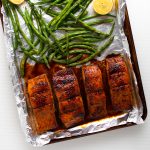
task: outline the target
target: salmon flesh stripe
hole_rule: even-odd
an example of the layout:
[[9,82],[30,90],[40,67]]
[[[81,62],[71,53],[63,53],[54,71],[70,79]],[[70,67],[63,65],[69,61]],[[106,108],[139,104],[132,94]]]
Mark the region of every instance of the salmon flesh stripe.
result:
[[114,56],[116,57],[111,57],[106,59],[106,68],[108,80],[109,85],[110,89],[111,98],[112,106],[115,111],[119,111],[130,110],[132,105],[132,88],[130,80],[130,77],[126,62],[125,62],[123,57],[119,56]]
[[92,119],[97,118],[101,118],[107,115],[106,104],[106,98],[105,93],[103,88],[102,75],[101,71],[97,65],[91,65],[89,66],[83,66],[82,69],[82,73],[84,84],[86,95],[87,102],[88,108],[88,113],[90,118]]
[[83,121],[85,113],[84,110],[83,101],[80,92],[78,81],[72,69],[70,68],[66,69],[64,69],[59,71],[53,75],[53,87],[58,101],[59,109],[59,116],[64,126],[68,128],[69,127],[73,126]]

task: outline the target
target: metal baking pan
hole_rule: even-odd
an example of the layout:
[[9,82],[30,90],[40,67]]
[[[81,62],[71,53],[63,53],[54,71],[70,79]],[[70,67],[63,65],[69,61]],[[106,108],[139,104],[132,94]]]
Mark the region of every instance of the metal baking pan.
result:
[[[137,80],[137,82],[139,90],[139,94],[142,102],[143,108],[143,114],[142,119],[145,120],[147,116],[147,110],[146,101],[145,97],[142,83],[141,76],[138,63],[138,59],[136,54],[136,50],[133,37],[132,33],[131,24],[130,26],[130,21],[127,8],[126,9],[126,13],[124,26],[124,30],[127,37],[130,49],[131,56],[131,60],[133,65],[133,67]],[[87,135],[83,135],[72,137],[56,140],[52,140],[51,143],[53,143],[61,141],[68,140],[81,137],[89,135],[88,133]],[[129,123],[129,124],[116,127],[111,128],[108,130],[112,130],[125,127],[136,125],[133,123]],[[0,14],[1,20],[3,20],[2,18],[2,14]],[[0,7],[2,4],[0,0],[0,2]],[[97,134],[98,132],[97,133],[93,133],[90,135],[94,134]],[[104,132],[108,131],[107,129],[106,131],[102,131]],[[2,23],[3,25],[3,22]]]

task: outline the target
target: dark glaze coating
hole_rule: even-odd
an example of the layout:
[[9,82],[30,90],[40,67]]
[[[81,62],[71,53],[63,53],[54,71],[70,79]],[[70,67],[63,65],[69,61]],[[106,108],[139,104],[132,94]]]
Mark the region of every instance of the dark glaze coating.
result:
[[57,124],[55,114],[54,106],[53,104],[51,105],[46,105],[42,107],[34,109],[33,110],[34,117],[36,128],[36,132],[39,134],[44,132],[50,130],[56,129],[58,125]]
[[106,98],[103,87],[102,75],[100,70],[98,66],[96,65],[91,65],[89,66],[83,66],[82,69],[82,73],[84,84],[85,89],[86,93],[88,108],[89,117],[90,119],[101,118],[107,115],[106,104]]
[[41,107],[48,104],[52,104],[53,102],[53,97],[51,88],[47,77],[46,74],[42,74],[44,75],[41,75],[32,79],[29,79],[28,82],[28,90],[29,98],[32,108],[36,108]]
[[130,82],[130,78],[126,63],[125,63],[124,59],[120,56],[115,56],[106,59],[106,67],[108,79],[108,83],[109,83],[111,97],[112,107],[115,111],[121,111],[130,110],[132,107],[132,87]]
[[85,115],[84,108],[82,98],[80,94],[80,91],[78,81],[72,69],[70,68],[66,69],[64,69],[57,72],[53,75],[53,87],[58,101],[59,109],[59,116],[64,126],[68,128],[69,127],[73,126],[76,124],[78,124],[84,120],[84,113]]
[[[93,60],[91,65],[78,68],[72,67],[74,68],[67,68],[66,66],[53,63],[51,64],[51,68],[49,69],[43,64],[37,64],[34,66],[26,65],[27,71],[25,77],[26,81],[31,78],[37,77],[44,73],[48,78],[51,88],[52,86],[51,92],[53,96],[56,110],[57,121],[61,128],[63,123],[63,126],[67,128],[74,126],[81,123],[81,122],[85,121],[85,122],[90,120],[103,118],[107,116],[107,114],[111,116],[117,114],[121,111],[125,111],[131,109],[132,91],[128,70],[125,62],[122,57],[117,55],[115,56],[109,57],[103,61],[98,62]],[[38,105],[44,106],[46,103],[49,104],[49,102],[43,102],[48,99],[47,95],[47,88],[48,82],[44,82],[42,81],[34,87],[32,91],[38,92],[32,96],[40,103],[37,102],[37,106]],[[86,110],[88,111],[84,111],[84,107]],[[39,101],[41,98],[42,102]],[[41,87],[41,91],[39,90]]]
[[58,127],[55,114],[55,110],[53,96],[50,84],[46,74],[43,74],[28,80],[28,90],[29,100],[32,108],[33,114],[34,119],[35,117],[36,132],[39,133],[46,132],[44,131],[55,129]]

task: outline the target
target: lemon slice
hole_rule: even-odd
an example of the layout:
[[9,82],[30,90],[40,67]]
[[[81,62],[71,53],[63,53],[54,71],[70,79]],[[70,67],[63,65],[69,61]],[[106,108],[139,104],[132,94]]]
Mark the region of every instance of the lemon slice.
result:
[[113,6],[113,0],[93,0],[93,7],[96,13],[97,12],[98,14],[105,15],[107,14],[112,10]]
[[18,5],[24,2],[24,0],[8,0],[12,3]]

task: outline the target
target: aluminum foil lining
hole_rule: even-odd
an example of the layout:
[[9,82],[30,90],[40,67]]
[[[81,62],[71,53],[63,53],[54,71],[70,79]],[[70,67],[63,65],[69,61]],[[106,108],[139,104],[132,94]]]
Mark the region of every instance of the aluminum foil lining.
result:
[[[138,92],[138,88],[136,78],[133,69],[132,69],[130,64],[129,64],[129,68],[131,76],[131,78],[134,90],[134,106],[132,110],[123,114],[117,116],[104,119],[97,121],[90,122],[83,125],[76,126],[76,127],[60,131],[54,132],[47,132],[41,135],[36,136],[32,134],[32,129],[28,121],[29,117],[26,104],[26,97],[23,91],[24,83],[20,76],[17,62],[19,62],[22,56],[22,55],[18,53],[16,58],[15,56],[12,44],[12,38],[14,34],[12,25],[3,8],[2,8],[4,27],[4,33],[5,41],[7,48],[7,56],[9,63],[9,69],[10,69],[13,86],[17,107],[22,128],[25,134],[26,138],[26,140],[32,144],[34,146],[42,146],[52,142],[50,141],[56,139],[54,140],[70,137],[82,135],[87,134],[94,133],[106,130],[112,127],[128,124],[132,123],[139,124],[143,123],[142,114],[143,116],[143,110],[141,101]],[[114,41],[110,47],[99,57],[95,58],[98,60],[102,60],[108,55],[113,53],[118,54],[118,53],[123,55],[127,59],[129,63],[131,63],[130,57],[130,53],[127,39],[124,33],[123,26],[125,18],[126,3],[125,0],[119,0],[119,7],[117,12],[113,11],[112,13],[117,14],[116,24],[115,26],[114,33],[115,37]],[[24,31],[26,31],[26,27],[23,21],[20,17],[21,27]],[[47,16],[47,15],[43,13],[45,20],[49,21],[51,18]],[[21,9],[28,8],[28,4],[27,6],[25,2],[22,6],[21,4]],[[108,27],[104,26],[100,26],[102,31],[106,31]],[[91,4],[88,9],[90,14],[92,12]],[[59,38],[63,34],[61,33],[56,33]],[[29,32],[26,32],[26,35],[29,36]],[[32,2],[36,2],[38,0],[32,0]]]

